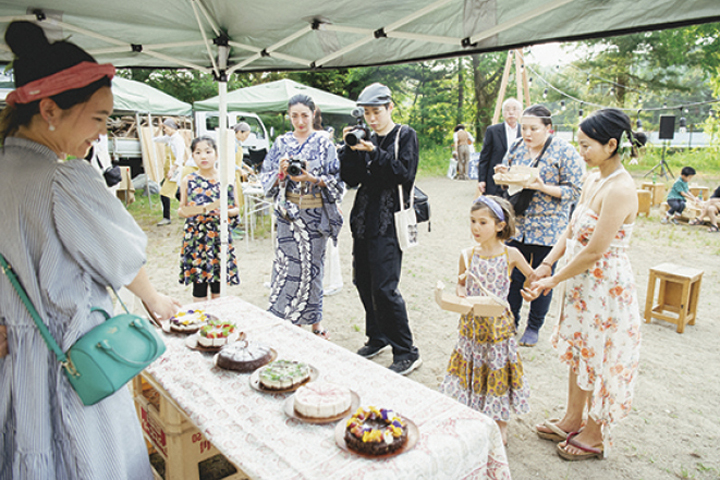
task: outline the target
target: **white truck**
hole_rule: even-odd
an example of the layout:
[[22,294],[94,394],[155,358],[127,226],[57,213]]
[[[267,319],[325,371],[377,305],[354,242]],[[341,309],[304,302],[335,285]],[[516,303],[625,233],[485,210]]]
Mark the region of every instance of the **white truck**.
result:
[[[261,164],[270,146],[270,139],[265,126],[259,116],[253,113],[245,112],[228,112],[228,129],[242,121],[249,124],[251,131],[249,138],[243,144],[243,148],[245,160],[249,165],[254,166]],[[109,135],[109,152],[114,162],[118,162],[122,165],[127,165],[131,167],[133,177],[138,174],[142,168],[142,150],[138,136],[130,137],[113,136]],[[207,135],[217,139],[217,130],[219,126],[219,112],[203,111],[194,113],[194,122],[193,128],[195,136]],[[137,122],[140,116],[136,116]]]

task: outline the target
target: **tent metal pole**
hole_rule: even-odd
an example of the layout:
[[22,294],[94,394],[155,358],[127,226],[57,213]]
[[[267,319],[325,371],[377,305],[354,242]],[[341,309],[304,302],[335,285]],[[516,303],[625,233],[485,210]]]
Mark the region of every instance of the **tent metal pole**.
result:
[[[219,148],[220,180],[220,238],[221,242],[220,263],[220,295],[225,297],[227,290],[227,275],[228,253],[229,238],[228,205],[229,164],[230,160],[228,157],[227,118],[227,77],[221,74],[218,78],[219,98]],[[230,47],[224,46],[219,46],[218,50],[219,66],[222,72],[225,70]],[[239,193],[235,192],[236,198]]]

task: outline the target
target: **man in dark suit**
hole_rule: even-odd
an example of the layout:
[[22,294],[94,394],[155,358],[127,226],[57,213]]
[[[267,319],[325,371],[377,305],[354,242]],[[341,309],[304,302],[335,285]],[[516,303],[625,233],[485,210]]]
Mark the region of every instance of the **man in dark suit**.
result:
[[478,193],[486,195],[502,195],[502,188],[494,183],[493,177],[495,165],[501,164],[504,157],[510,145],[518,138],[522,136],[518,120],[521,114],[522,107],[519,101],[513,98],[509,98],[503,103],[502,110],[504,122],[488,127],[485,134],[478,165]]

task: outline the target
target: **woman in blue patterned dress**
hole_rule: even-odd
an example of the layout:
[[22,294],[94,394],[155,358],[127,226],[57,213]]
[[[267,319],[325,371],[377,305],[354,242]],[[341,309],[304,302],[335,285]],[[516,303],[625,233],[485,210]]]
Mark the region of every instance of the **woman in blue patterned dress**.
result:
[[337,206],[342,197],[344,187],[339,177],[339,163],[334,145],[329,139],[313,130],[314,103],[309,96],[300,94],[289,99],[289,114],[294,130],[278,137],[263,163],[261,179],[266,195],[275,199],[275,212],[277,219],[277,238],[278,244],[271,277],[270,312],[297,325],[311,325],[312,331],[324,338],[328,338],[328,332],[321,327],[323,295],[323,266],[327,240],[336,241],[343,220]]
[[[194,139],[191,144],[192,157],[199,170],[182,178],[180,189],[181,197],[178,213],[181,218],[185,218],[183,244],[181,255],[180,284],[193,283],[193,301],[208,300],[208,284],[211,291],[211,299],[220,295],[220,184],[218,171],[215,166],[217,159],[217,145],[211,137],[203,136]],[[228,235],[227,283],[233,285],[239,284],[238,270],[232,242],[232,235]],[[232,219],[238,217],[239,209],[234,199],[234,187],[231,183],[228,187],[228,217]]]
[[[505,172],[509,166],[522,165],[527,166],[536,165],[540,170],[538,178],[526,188],[535,190],[527,210],[522,214],[516,215],[517,233],[507,244],[520,250],[534,269],[541,264],[568,224],[571,206],[579,197],[584,164],[575,148],[564,140],[550,135],[552,126],[551,112],[543,105],[533,105],[525,110],[520,120],[523,135],[509,149],[502,164],[495,167],[495,172]],[[531,302],[526,329],[519,342],[521,346],[533,346],[538,342],[539,333],[550,305],[551,295],[536,298]],[[517,328],[523,301],[521,292],[526,277],[517,269],[512,275],[512,282],[508,298]]]

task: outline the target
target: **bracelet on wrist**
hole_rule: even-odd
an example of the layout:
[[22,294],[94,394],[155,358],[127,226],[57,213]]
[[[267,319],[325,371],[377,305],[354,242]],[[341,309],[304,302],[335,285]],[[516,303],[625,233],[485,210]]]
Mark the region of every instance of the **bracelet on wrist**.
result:
[[545,265],[552,269],[553,264],[551,262],[544,260],[541,263],[541,265]]

